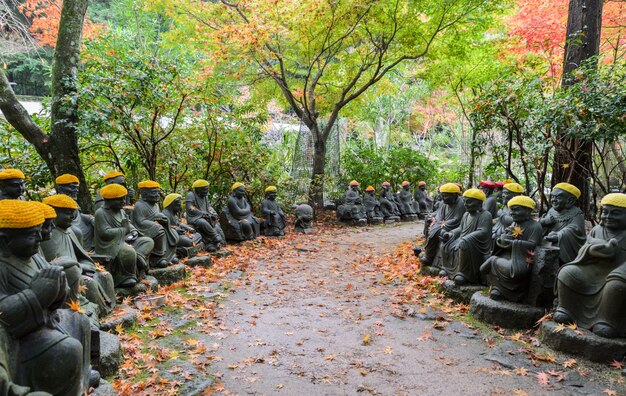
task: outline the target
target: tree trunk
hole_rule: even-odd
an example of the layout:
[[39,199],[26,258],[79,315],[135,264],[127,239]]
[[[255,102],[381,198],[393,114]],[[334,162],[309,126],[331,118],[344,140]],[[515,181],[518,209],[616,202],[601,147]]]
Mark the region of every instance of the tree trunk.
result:
[[324,202],[323,191],[325,170],[326,156],[326,143],[325,139],[318,139],[314,142],[313,161],[313,169],[311,181],[309,188],[309,194],[310,204],[314,210],[322,209],[324,206]]
[[[566,89],[576,80],[572,73],[586,60],[592,58],[599,53],[603,0],[570,0],[569,6],[562,80],[562,89]],[[592,173],[592,152],[593,144],[589,141],[582,141],[578,139],[568,138],[559,133],[556,139],[562,143],[555,148],[552,181],[553,185],[559,182],[568,182],[576,186],[581,190],[580,206],[588,220],[594,215],[589,212],[589,178]]]

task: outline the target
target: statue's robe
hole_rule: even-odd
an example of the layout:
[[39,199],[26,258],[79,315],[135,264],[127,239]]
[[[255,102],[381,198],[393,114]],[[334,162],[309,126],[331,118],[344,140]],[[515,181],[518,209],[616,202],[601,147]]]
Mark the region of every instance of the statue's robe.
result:
[[157,203],[152,204],[142,200],[138,200],[135,205],[132,217],[133,224],[139,231],[142,234],[153,239],[154,243],[154,248],[151,254],[157,258],[163,258],[169,262],[176,256],[176,248],[179,238],[178,234],[171,227],[168,219],[167,224],[162,225],[154,219],[163,217],[159,207]]
[[[127,235],[122,223],[122,219],[129,219],[123,210],[116,213],[106,207],[102,207],[95,213],[95,253],[111,257],[112,261],[109,271],[113,276],[115,286],[119,285],[126,280],[131,279],[138,281],[141,275],[148,270],[148,263],[147,259],[154,246],[153,240],[149,237],[139,236],[130,244],[125,241]],[[136,230],[131,224],[131,232]]]
[[26,260],[10,255],[0,255],[0,310],[2,317],[0,323],[10,338],[9,355],[15,366],[10,369],[14,383],[57,395],[79,396],[83,389],[88,389],[90,366],[90,345],[91,337],[89,321],[84,315],[65,309],[59,309],[64,303],[68,290],[66,286],[59,292],[53,302],[47,307],[43,307],[30,287],[31,280],[39,271],[51,265],[40,256],[36,255]]
[[79,208],[77,209],[76,216],[72,222],[71,226],[79,242],[85,250],[93,250],[94,246],[94,217],[87,214],[83,214]]
[[384,190],[380,194],[380,200],[381,210],[385,219],[396,216],[400,216],[400,212],[394,200],[389,198],[394,195]]
[[[570,263],[562,266],[558,274],[557,288],[558,298],[558,310],[564,311],[581,328],[590,329],[597,324],[609,325],[618,332],[618,337],[626,337],[626,230],[612,231],[598,225],[592,229],[585,244],[581,248],[577,257]],[[614,238],[618,245],[607,248],[602,246]]]
[[228,240],[239,241],[254,239],[260,234],[260,223],[259,219],[252,215],[251,207],[245,197],[238,198],[231,194],[227,202],[227,205],[223,207],[220,218],[220,223]]
[[513,220],[510,214],[510,209],[506,206],[498,210],[496,218],[494,218],[494,224],[492,230],[493,254],[499,253],[499,247],[494,243],[501,235],[505,233],[507,228],[513,224]]
[[75,261],[79,264],[81,273],[81,283],[86,286],[85,298],[98,306],[98,315],[103,316],[111,312],[115,305],[115,295],[113,279],[112,275],[107,271],[102,271],[98,269],[91,258],[83,248],[73,231],[71,227],[64,230],[56,226],[51,232],[50,239],[41,243],[41,249],[43,254],[47,261],[52,262],[57,258],[66,257]]
[[559,256],[561,264],[569,263],[577,257],[579,250],[585,242],[586,238],[585,231],[584,215],[581,209],[575,206],[560,213],[552,208],[543,217],[552,216],[556,222],[550,226],[544,227],[544,237],[552,232],[556,232],[558,239],[556,243],[560,249]]
[[207,197],[200,197],[193,191],[187,194],[185,205],[187,221],[188,225],[192,226],[202,237],[208,251],[216,250],[225,243],[225,237],[224,232],[218,220],[218,216],[216,212],[209,202]]
[[[468,212],[464,213],[459,227],[451,231],[453,235],[442,247],[442,268],[446,273],[449,279],[453,280],[455,276],[460,275],[465,279],[467,283],[476,284],[480,284],[480,267],[483,263],[491,254],[491,233],[493,224],[491,214],[487,211],[482,209],[473,214]],[[466,242],[466,246],[463,250],[459,245],[462,238]]]
[[531,267],[534,261],[534,254],[542,239],[542,228],[540,224],[533,220],[529,220],[520,224],[514,223],[511,226],[511,230],[507,231],[505,235],[511,235],[518,226],[521,230],[521,235],[514,238],[505,247],[501,246],[500,253],[492,256],[487,259],[480,270],[489,274],[489,281],[492,288],[500,292],[504,299],[514,302],[520,302],[525,298],[528,288],[528,283],[531,271]]
[[440,264],[435,260],[441,243],[440,236],[442,232],[448,232],[455,229],[459,226],[464,213],[465,213],[465,205],[460,195],[452,205],[442,204],[435,214],[432,222],[428,230],[428,234],[424,246],[424,251],[425,259],[428,265],[440,266]]
[[425,190],[418,189],[414,192],[414,198],[418,205],[419,213],[423,214],[431,212],[432,208],[432,201]]
[[496,219],[498,215],[497,202],[496,198],[497,197],[492,194],[486,198],[486,199],[483,204],[483,209],[491,214],[492,218],[492,219]]
[[263,225],[265,230],[265,235],[272,236],[279,236],[284,235],[284,230],[287,224],[285,215],[279,204],[275,200],[265,199],[262,203],[262,215],[264,219]]
[[344,204],[339,206],[337,209],[337,218],[344,220],[354,220],[365,219],[366,217],[365,209],[362,204],[362,199],[360,194],[358,190],[354,190],[350,187],[346,192],[344,198]]
[[368,219],[373,219],[377,218],[381,219],[383,218],[383,214],[381,210],[381,205],[378,199],[372,194],[366,193],[364,197],[364,205],[366,213]]
[[170,225],[174,231],[178,234],[177,253],[178,257],[186,257],[187,255],[186,251],[181,249],[191,247],[201,242],[202,238],[200,233],[198,233],[191,227],[186,224],[183,224],[179,215],[170,210],[171,206],[167,208],[163,209],[162,213],[167,217]]
[[397,195],[399,206],[400,212],[405,215],[408,214],[416,214],[415,202],[413,200],[412,194],[410,190],[403,188]]

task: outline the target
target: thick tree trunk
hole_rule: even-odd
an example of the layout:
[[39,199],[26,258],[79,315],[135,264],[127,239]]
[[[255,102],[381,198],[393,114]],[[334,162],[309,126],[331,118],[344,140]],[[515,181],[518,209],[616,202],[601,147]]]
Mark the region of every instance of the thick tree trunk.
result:
[[[570,0],[569,7],[564,61],[562,79],[562,89],[567,89],[575,80],[573,73],[585,60],[592,58],[599,53],[603,0]],[[589,181],[592,171],[592,142],[563,137],[560,133],[557,139],[562,143],[555,148],[552,181],[553,185],[559,182],[568,182],[578,187],[581,191],[580,206],[588,219],[594,216],[589,211]]]
[[323,189],[324,181],[326,158],[326,141],[323,139],[318,139],[314,142],[313,163],[313,168],[312,177],[309,189],[309,194],[310,204],[315,210],[322,209],[324,205]]

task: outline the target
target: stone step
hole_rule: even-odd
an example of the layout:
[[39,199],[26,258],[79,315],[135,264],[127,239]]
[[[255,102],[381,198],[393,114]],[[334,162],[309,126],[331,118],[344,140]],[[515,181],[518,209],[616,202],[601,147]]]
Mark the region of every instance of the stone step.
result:
[[118,369],[121,364],[123,359],[121,345],[118,337],[111,333],[100,331],[100,358],[99,367],[96,368],[100,373],[101,377],[108,377],[117,373]]
[[139,282],[132,288],[115,288],[116,297],[120,302],[125,297],[137,295],[141,293],[145,293],[149,289],[153,291],[157,290],[159,284],[157,280],[154,276],[148,275]]
[[157,280],[159,285],[170,285],[179,281],[183,280],[185,276],[185,264],[177,264],[162,268],[154,269],[150,269],[149,274]]
[[480,292],[477,292],[472,295],[470,303],[470,312],[478,319],[484,322],[506,328],[513,329],[529,329],[535,326],[537,322],[545,313],[545,309],[543,308],[505,301],[496,301],[485,295]]
[[100,330],[107,331],[114,329],[120,324],[123,328],[128,328],[132,326],[137,323],[137,311],[134,309],[126,305],[118,304],[114,309],[112,313],[107,316],[100,321]]

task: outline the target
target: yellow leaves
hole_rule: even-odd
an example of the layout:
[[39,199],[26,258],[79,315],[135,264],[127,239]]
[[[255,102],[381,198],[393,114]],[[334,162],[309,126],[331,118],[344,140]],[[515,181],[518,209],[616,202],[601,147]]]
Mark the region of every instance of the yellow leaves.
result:
[[528,374],[528,370],[522,367],[518,367],[520,368],[515,368],[513,371],[513,373],[519,376],[527,376]]
[[617,391],[612,390],[607,388],[608,389],[605,389],[601,392],[609,396],[615,396],[617,395]]
[[574,359],[567,359],[563,364],[564,368],[572,368],[576,366],[577,365],[577,361]]
[[70,300],[67,304],[68,308],[73,311],[77,312],[81,314],[85,314],[85,311],[81,309],[80,303],[77,300],[71,299]]
[[512,236],[517,239],[517,238],[521,237],[524,231],[520,226],[516,226],[512,228],[511,234]]
[[124,329],[121,323],[120,323],[115,326],[115,331],[118,335],[123,333]]
[[336,355],[334,354],[330,354],[332,355],[328,355],[324,357],[324,360],[331,361],[333,361],[334,360]]
[[565,164],[561,164],[561,168],[564,169],[568,169],[570,166],[570,164],[568,163],[563,163]]
[[365,345],[369,345],[371,341],[371,337],[369,333],[364,336],[363,336],[362,340],[362,344]]
[[565,325],[563,323],[559,323],[559,325],[558,323],[554,330],[556,333],[560,333],[561,332],[565,329]]
[[80,294],[84,294],[87,290],[87,289],[86,285],[82,284],[81,283],[78,287],[78,293]]

